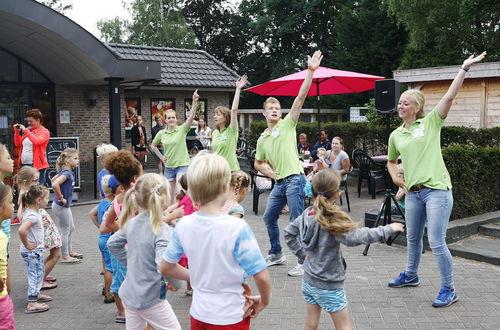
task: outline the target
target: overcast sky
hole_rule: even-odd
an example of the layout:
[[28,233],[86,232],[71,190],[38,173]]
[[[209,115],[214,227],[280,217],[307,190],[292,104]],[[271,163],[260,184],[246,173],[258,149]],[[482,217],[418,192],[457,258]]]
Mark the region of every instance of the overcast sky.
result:
[[123,7],[122,2],[130,3],[133,0],[73,0],[69,1],[66,1],[72,4],[73,8],[65,13],[65,15],[99,38],[100,37],[96,25],[97,21],[104,19],[110,19],[118,16],[125,19],[129,18],[128,12]]

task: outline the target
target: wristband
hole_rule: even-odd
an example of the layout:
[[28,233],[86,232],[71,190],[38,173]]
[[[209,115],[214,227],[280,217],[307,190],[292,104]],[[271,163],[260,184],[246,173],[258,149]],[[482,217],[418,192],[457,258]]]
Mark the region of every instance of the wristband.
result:
[[59,198],[58,196],[58,201],[61,201],[65,199],[64,196],[62,197]]
[[462,71],[468,72],[470,68],[466,69],[465,69],[463,65],[461,66],[461,70],[464,70]]
[[308,70],[310,70],[314,71],[318,68],[315,68],[308,66]]

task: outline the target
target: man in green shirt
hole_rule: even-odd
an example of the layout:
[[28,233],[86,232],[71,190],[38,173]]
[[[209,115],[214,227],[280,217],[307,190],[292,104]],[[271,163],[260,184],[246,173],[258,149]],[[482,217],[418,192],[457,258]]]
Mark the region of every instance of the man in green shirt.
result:
[[[302,167],[299,162],[298,153],[296,145],[296,127],[303,104],[311,86],[314,72],[319,66],[322,58],[321,51],[317,50],[312,57],[308,57],[308,73],[292,106],[289,114],[282,120],[281,106],[278,100],[272,97],[267,99],[264,104],[263,114],[266,119],[268,127],[262,134],[258,140],[254,167],[260,172],[277,181],[268,199],[263,218],[267,228],[271,246],[266,261],[269,265],[285,264],[286,259],[282,252],[280,242],[278,220],[280,212],[287,203],[290,211],[290,222],[295,219],[304,211],[304,192],[305,178]],[[301,276],[303,272],[302,264],[299,263],[287,273],[291,276]]]

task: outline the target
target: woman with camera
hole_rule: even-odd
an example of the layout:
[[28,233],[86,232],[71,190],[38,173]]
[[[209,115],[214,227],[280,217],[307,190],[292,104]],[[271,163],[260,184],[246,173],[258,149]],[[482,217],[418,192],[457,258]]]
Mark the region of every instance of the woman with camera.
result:
[[50,136],[49,130],[42,125],[43,119],[42,112],[38,109],[30,109],[26,113],[28,128],[21,124],[14,124],[14,145],[21,148],[20,152],[21,166],[31,166],[39,170],[39,183],[45,185],[46,171],[49,166],[47,159],[46,151]]

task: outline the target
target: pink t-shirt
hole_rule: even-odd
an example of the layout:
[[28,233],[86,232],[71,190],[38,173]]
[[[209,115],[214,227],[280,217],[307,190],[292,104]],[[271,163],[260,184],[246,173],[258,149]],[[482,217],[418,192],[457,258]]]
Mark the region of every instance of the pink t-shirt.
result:
[[193,205],[192,201],[188,195],[187,194],[179,201],[178,205],[180,206],[184,206],[184,216],[190,215],[196,211]]

